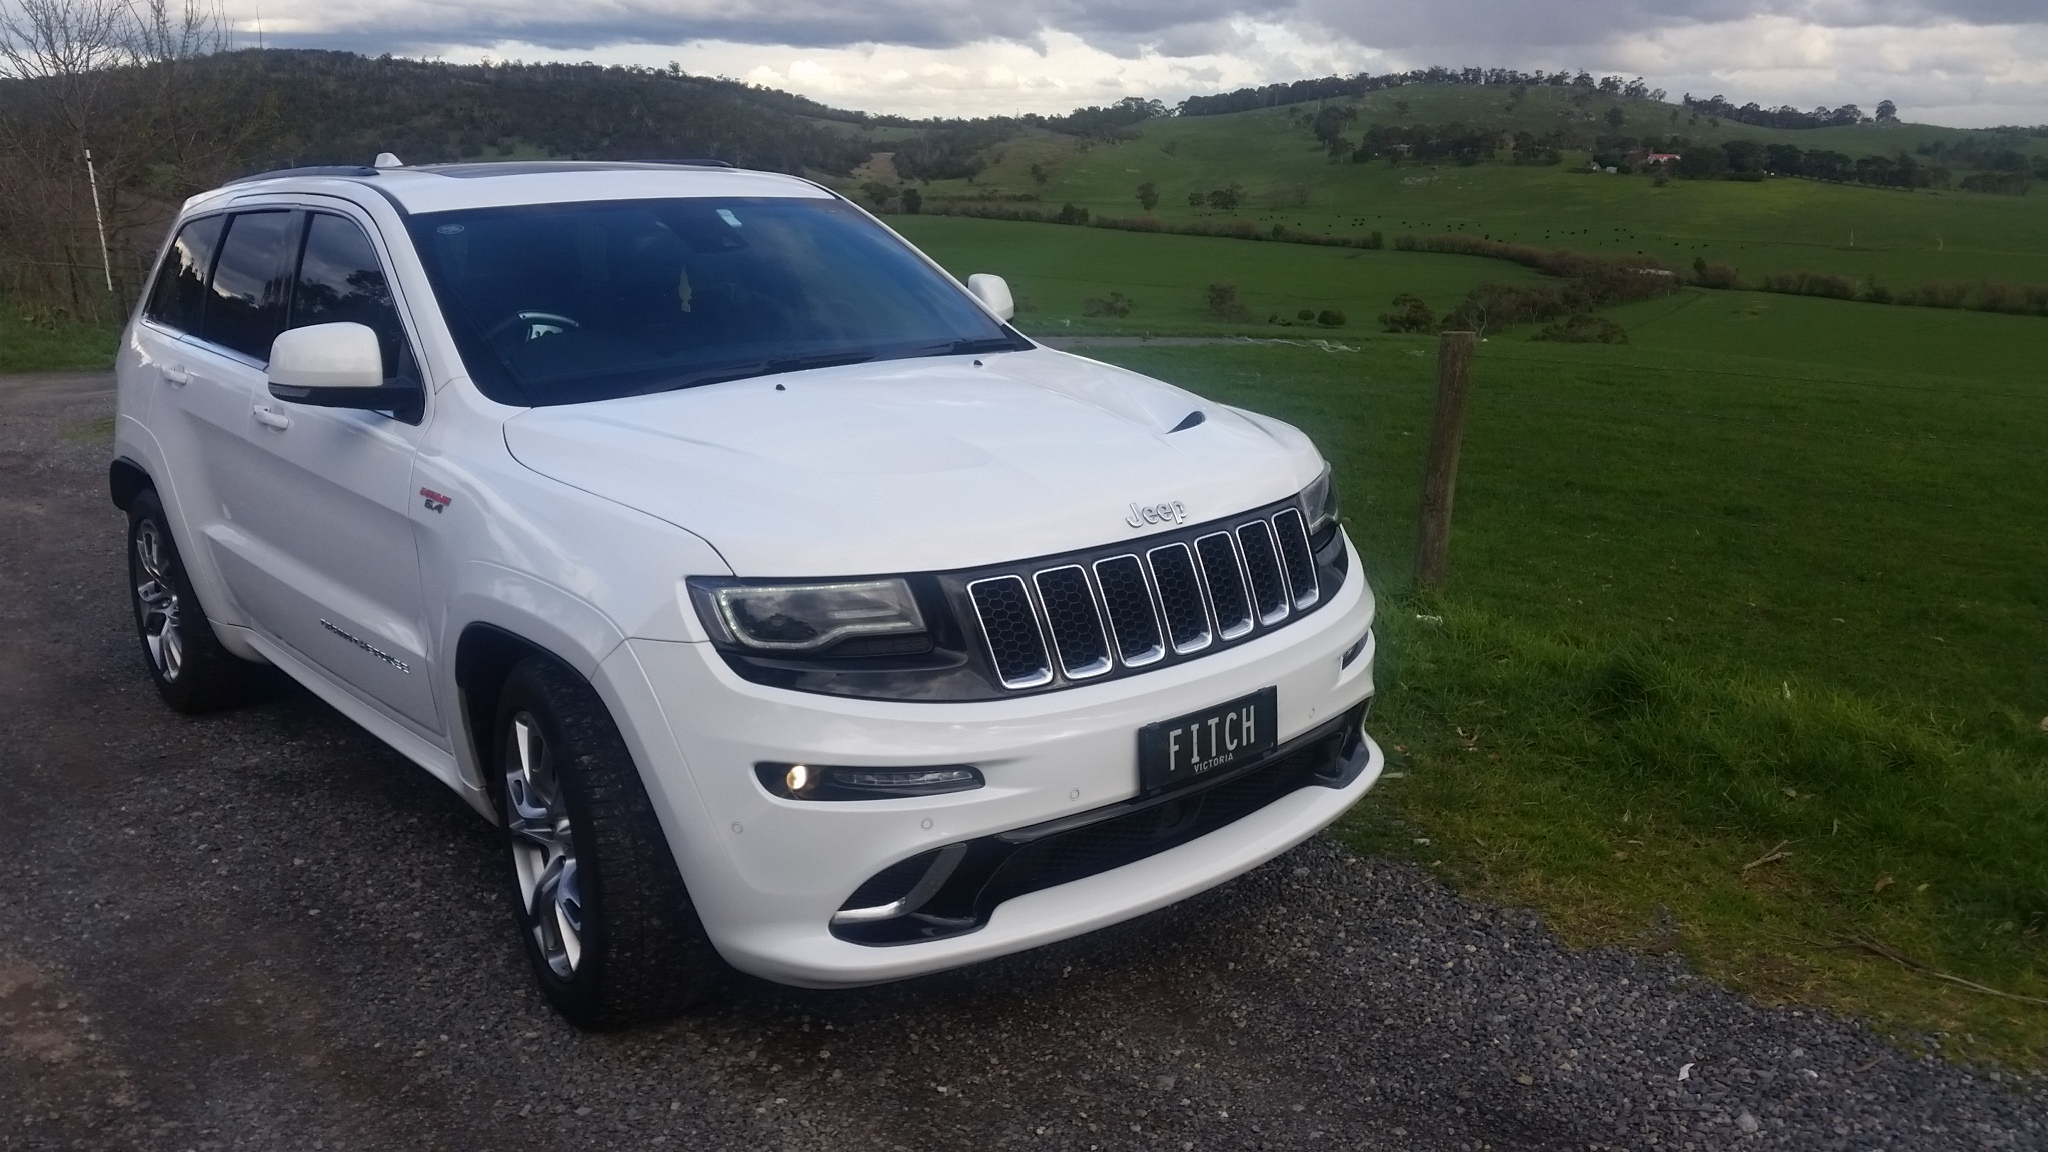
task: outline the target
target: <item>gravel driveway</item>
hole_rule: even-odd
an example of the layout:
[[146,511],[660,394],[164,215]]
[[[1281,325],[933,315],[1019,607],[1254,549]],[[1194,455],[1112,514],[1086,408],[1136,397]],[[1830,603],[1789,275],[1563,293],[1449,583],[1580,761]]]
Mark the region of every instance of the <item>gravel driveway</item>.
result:
[[1320,839],[1215,892],[1094,936],[959,972],[862,992],[806,993],[736,977],[730,1000],[689,1020],[623,1035],[583,1036],[557,1021],[535,994],[512,931],[490,830],[448,792],[291,683],[278,683],[263,703],[225,715],[185,719],[158,704],[139,659],[123,592],[122,520],[104,496],[111,382],[100,376],[0,377],[0,1031],[0,1148],[37,1148],[1347,1149],[2040,1148],[2048,1145],[2048,1110],[2038,1083],[1906,1056],[1856,1025],[1810,1012],[1758,1008],[1689,973],[1680,959],[1562,948],[1529,912],[1468,903],[1409,865],[1358,858]]

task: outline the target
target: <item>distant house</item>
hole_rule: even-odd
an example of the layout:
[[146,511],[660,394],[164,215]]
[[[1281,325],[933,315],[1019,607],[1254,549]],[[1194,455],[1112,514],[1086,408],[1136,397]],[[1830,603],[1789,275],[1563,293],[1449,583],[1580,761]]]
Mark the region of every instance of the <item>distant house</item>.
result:
[[1651,152],[1647,157],[1645,162],[1649,164],[1676,163],[1682,159],[1682,154]]

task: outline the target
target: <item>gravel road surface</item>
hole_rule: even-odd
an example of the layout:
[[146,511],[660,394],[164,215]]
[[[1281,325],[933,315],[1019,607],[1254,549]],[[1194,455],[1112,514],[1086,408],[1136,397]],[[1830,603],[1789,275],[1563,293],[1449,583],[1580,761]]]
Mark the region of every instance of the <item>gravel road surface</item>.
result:
[[1219,890],[1118,928],[973,969],[878,989],[818,994],[735,978],[729,1000],[688,1020],[622,1035],[584,1036],[558,1022],[535,994],[512,931],[491,830],[449,793],[291,683],[278,683],[263,702],[230,714],[185,719],[159,705],[139,658],[123,589],[123,522],[104,496],[112,396],[105,376],[0,377],[0,1036],[0,1148],[289,1149],[527,1148],[856,1149],[1995,1149],[2048,1147],[2048,1111],[2039,1082],[1902,1054],[1857,1025],[1811,1012],[1758,1008],[1691,974],[1679,958],[1563,949],[1529,912],[1466,902],[1412,866],[1360,858],[1320,839]]

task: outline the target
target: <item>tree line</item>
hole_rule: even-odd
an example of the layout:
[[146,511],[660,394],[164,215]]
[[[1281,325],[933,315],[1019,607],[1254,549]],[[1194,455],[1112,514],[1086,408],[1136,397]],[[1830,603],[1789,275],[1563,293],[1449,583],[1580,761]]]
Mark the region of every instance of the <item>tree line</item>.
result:
[[[1806,129],[1852,125],[1870,121],[1856,104],[1847,104],[1832,109],[1821,105],[1808,112],[1788,105],[1766,110],[1754,101],[1737,107],[1720,94],[1700,101],[1687,93],[1680,103],[1689,113],[1762,127],[1785,129]],[[1877,120],[1884,122],[1896,121],[1896,108],[1890,100],[1879,103]]]
[[1196,116],[1216,115],[1353,96],[1415,84],[1466,85],[1512,88],[1563,87],[1627,98],[1662,100],[1667,93],[1651,87],[1640,77],[1630,79],[1615,74],[1597,79],[1584,70],[1552,72],[1473,67],[1455,68],[1439,67],[1376,75],[1333,76],[1243,88],[1217,95],[1189,97],[1176,107],[1179,115]]

